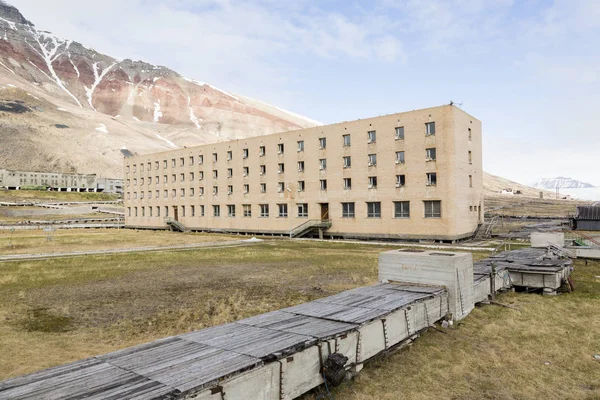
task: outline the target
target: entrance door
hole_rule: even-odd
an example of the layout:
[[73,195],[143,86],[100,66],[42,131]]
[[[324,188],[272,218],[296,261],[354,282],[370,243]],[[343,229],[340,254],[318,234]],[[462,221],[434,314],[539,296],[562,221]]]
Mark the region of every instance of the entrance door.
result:
[[178,221],[178,206],[173,206],[174,212],[174,220],[177,221]]
[[324,220],[329,219],[329,207],[328,203],[320,203],[321,209],[321,219]]

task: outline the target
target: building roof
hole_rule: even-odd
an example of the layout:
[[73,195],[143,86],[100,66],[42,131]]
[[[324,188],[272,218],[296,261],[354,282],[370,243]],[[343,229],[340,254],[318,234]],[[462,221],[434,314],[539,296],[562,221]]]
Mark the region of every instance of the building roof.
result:
[[577,212],[575,218],[579,220],[596,220],[600,221],[600,206],[577,206]]

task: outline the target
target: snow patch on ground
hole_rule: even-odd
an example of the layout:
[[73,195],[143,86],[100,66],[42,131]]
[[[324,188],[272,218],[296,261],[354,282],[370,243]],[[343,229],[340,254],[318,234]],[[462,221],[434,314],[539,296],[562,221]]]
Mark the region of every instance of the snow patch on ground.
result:
[[0,60],[0,65],[7,69],[9,71],[16,75],[16,73],[11,69],[3,63]]
[[11,84],[7,84],[8,87],[15,88],[15,86]]
[[222,93],[234,99],[239,101],[239,98],[235,96],[234,95],[214,86],[207,83],[187,78],[182,78],[187,81],[195,84],[199,86],[208,86],[213,89]]
[[76,73],[78,78],[80,77],[80,73],[77,67],[73,62],[71,58],[70,52],[69,54],[68,52],[68,57],[70,62],[74,69]]
[[121,149],[122,150],[128,150],[126,146],[122,146]]
[[93,94],[96,88],[103,79],[108,72],[119,62],[117,61],[111,65],[106,68],[99,74],[98,62],[93,64],[94,82],[89,88],[84,86],[89,105],[95,112],[96,110],[93,104]]
[[133,119],[138,122],[141,122],[137,117],[133,116]]
[[104,124],[100,124],[99,126],[95,128],[96,130],[97,131],[108,134],[109,133],[105,125]]
[[203,119],[196,117],[193,109],[191,106],[191,99],[192,98],[188,97],[188,106],[190,118],[191,122],[192,121],[198,130],[199,129],[201,128],[200,121]]
[[0,17],[0,21],[4,21],[10,28],[11,29],[16,31],[18,30],[15,23],[13,22]]
[[154,111],[153,115],[154,119],[154,123],[158,123],[160,119],[163,115],[161,109],[160,103],[160,99],[154,103]]
[[158,134],[156,134],[156,137],[163,141],[164,141],[171,147],[177,150],[178,146],[169,140],[163,137]]
[[162,78],[160,77],[154,77],[153,80],[153,82],[155,82],[159,80],[160,79]]
[[28,93],[26,94],[32,97],[37,100],[41,100],[39,98],[35,96],[30,93]]
[[8,41],[7,33],[5,29],[4,33],[3,40]]
[[56,109],[59,111],[67,112],[69,111],[61,107],[60,107]]

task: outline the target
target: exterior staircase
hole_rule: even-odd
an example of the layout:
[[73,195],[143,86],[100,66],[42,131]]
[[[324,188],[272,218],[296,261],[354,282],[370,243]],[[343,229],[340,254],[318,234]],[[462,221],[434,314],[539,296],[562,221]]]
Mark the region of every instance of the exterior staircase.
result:
[[600,242],[591,237],[579,232],[575,231],[568,230],[564,230],[565,240],[573,241],[573,245],[594,248],[600,248]]
[[476,239],[483,239],[490,238],[492,233],[493,227],[497,224],[499,220],[499,216],[495,216],[490,219],[491,220],[486,221],[482,224],[480,224],[474,234],[473,238]]
[[166,217],[165,219],[165,223],[170,227],[171,231],[175,231],[184,232],[188,231],[187,227],[180,222],[170,217]]
[[326,230],[332,226],[332,221],[329,219],[312,219],[314,220],[309,220],[297,226],[291,230],[290,235],[291,238],[301,237],[315,230]]

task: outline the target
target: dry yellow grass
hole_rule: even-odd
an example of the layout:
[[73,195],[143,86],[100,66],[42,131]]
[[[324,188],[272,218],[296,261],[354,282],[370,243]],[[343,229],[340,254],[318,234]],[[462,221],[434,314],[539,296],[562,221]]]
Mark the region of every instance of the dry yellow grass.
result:
[[529,198],[517,195],[513,196],[506,196],[498,195],[496,196],[486,196],[485,201],[485,208],[486,216],[498,215],[520,217],[524,216],[533,217],[567,218],[575,214],[577,205],[584,205],[590,203],[585,201],[558,200],[533,198]]
[[244,238],[243,236],[229,235],[215,235],[200,233],[179,233],[167,231],[148,231],[123,229],[119,230],[113,229],[72,229],[67,230],[57,230],[51,234],[52,240],[48,241],[48,233],[41,230],[25,230],[12,232],[4,230],[0,232],[0,254],[16,254],[51,253],[92,250],[117,249],[156,246],[163,246],[215,242],[229,240],[238,240]]
[[11,202],[36,201],[49,201],[47,202],[57,201],[113,201],[119,198],[117,194],[103,193],[88,193],[66,192],[54,192],[39,190],[10,190],[0,189],[0,201]]

